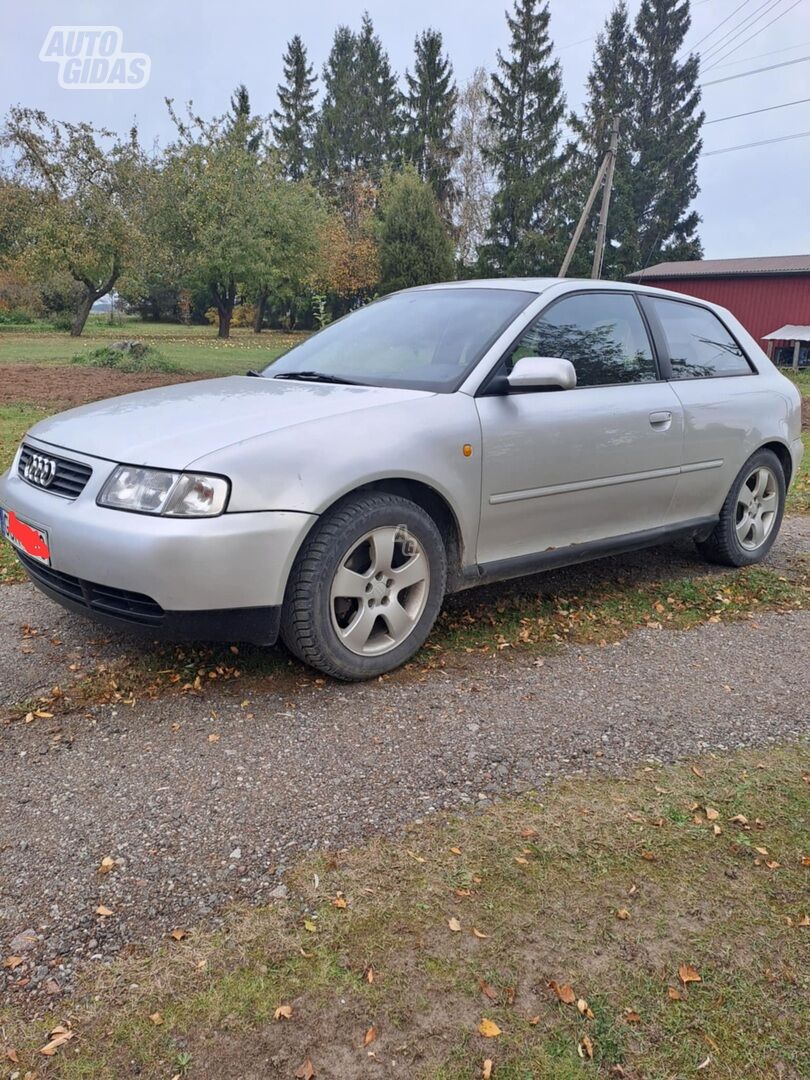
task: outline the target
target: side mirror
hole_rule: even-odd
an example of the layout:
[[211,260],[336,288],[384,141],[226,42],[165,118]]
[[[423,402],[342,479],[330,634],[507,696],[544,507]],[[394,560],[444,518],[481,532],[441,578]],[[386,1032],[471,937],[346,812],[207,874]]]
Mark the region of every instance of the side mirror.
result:
[[575,368],[568,359],[553,357],[524,357],[516,362],[507,379],[510,388],[530,388],[557,387],[563,389],[575,388],[577,380]]

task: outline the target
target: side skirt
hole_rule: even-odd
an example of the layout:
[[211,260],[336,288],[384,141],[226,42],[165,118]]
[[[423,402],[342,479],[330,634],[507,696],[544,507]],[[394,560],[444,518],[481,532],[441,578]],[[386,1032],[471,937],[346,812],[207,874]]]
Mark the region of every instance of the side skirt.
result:
[[494,561],[463,568],[458,584],[459,590],[537,573],[662,544],[679,539],[707,536],[718,521],[718,516],[695,519],[672,526],[663,526],[641,532],[627,534],[591,542],[550,549],[528,555]]

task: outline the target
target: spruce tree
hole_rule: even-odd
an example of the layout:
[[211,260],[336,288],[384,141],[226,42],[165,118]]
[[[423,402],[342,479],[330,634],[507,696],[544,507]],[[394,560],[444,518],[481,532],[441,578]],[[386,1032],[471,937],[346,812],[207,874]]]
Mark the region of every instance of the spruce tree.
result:
[[262,122],[257,118],[252,117],[248,90],[244,84],[240,84],[236,88],[230,100],[231,109],[226,118],[227,131],[233,139],[253,153],[257,152],[261,144],[262,138]]
[[689,208],[698,192],[697,163],[702,145],[700,132],[705,113],[700,109],[699,60],[695,53],[678,60],[690,23],[689,0],[642,0],[636,23],[631,59],[632,86],[635,102],[632,124],[632,197],[638,236],[640,268],[668,259],[700,258],[702,250],[698,235],[699,215]]
[[454,262],[453,245],[446,226],[442,219],[436,198],[431,187],[420,178],[412,165],[406,165],[400,172],[389,175],[384,179],[380,209],[379,244],[380,278],[379,292],[384,294],[399,289],[446,280],[453,277]]
[[458,94],[449,57],[442,52],[442,34],[430,28],[415,38],[414,74],[406,70],[405,77],[408,90],[406,101],[406,126],[405,143],[407,155],[422,179],[431,185],[444,213],[448,214],[453,202],[454,188],[451,178],[451,172],[458,153],[452,138]]
[[318,116],[314,144],[314,151],[319,182],[335,193],[357,164],[357,44],[355,35],[348,26],[339,26],[335,32],[331,49],[323,70],[324,95]]
[[379,180],[385,166],[396,162],[401,138],[401,98],[388,56],[375,32],[370,17],[366,13],[358,35],[343,25],[336,31],[329,57],[323,71],[324,95],[315,138],[315,153],[321,182],[335,194],[345,191],[347,182],[353,172],[361,170],[374,180]]
[[496,172],[498,188],[493,201],[488,239],[481,253],[487,270],[509,275],[556,274],[564,247],[559,203],[563,164],[560,148],[560,126],[565,110],[560,65],[552,57],[547,0],[515,0],[514,13],[506,16],[512,39],[507,57],[498,51],[498,71],[492,75],[492,85],[488,95],[494,143],[487,156]]
[[361,29],[356,38],[357,88],[358,93],[356,107],[359,124],[357,163],[375,179],[380,176],[385,165],[397,161],[402,131],[402,104],[396,74],[392,71],[388,55],[374,29],[371,18],[367,12],[363,16]]
[[271,125],[284,173],[293,182],[302,179],[309,166],[315,122],[315,109],[314,105],[316,77],[308,60],[306,48],[300,36],[296,34],[288,44],[283,60],[285,82],[277,87],[279,106],[272,114]]
[[[638,266],[638,251],[632,190],[632,162],[634,91],[628,76],[633,39],[625,0],[618,0],[597,37],[591,71],[587,79],[587,94],[582,114],[570,117],[570,125],[579,142],[572,156],[570,190],[576,194],[571,207],[570,231],[572,232],[609,144],[612,118],[618,115],[620,123],[619,143],[609,212],[602,277],[621,280]],[[583,235],[570,271],[572,275],[588,276],[591,268],[599,205],[598,198],[588,228]]]

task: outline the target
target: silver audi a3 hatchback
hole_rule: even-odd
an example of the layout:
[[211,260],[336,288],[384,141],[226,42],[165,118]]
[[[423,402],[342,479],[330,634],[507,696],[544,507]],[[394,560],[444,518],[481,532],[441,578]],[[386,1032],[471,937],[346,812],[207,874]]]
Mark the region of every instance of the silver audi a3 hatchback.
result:
[[0,526],[36,586],[70,610],[162,637],[276,642],[278,636],[303,661],[339,679],[364,679],[388,671],[412,657],[426,639],[448,592],[687,536],[712,561],[741,567],[764,558],[779,531],[787,489],[801,458],[799,394],[734,317],[721,308],[670,292],[621,284],[551,279],[510,279],[441,284],[404,291],[368,305],[301,343],[260,373],[207,380],[127,395],[65,412],[32,427],[0,482]]

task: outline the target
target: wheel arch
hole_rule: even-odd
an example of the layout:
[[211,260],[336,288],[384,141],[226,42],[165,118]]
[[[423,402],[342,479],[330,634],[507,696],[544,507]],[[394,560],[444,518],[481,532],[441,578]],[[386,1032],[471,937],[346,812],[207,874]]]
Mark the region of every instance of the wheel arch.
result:
[[428,483],[410,477],[393,476],[376,479],[362,484],[342,494],[320,512],[321,517],[351,498],[369,492],[386,493],[413,501],[432,517],[441,534],[447,556],[447,591],[451,592],[460,587],[464,547],[463,535],[457,513],[446,497]]
[[793,463],[791,453],[789,448],[784,442],[773,440],[760,446],[757,450],[768,450],[772,452],[776,455],[782,466],[785,478],[785,485],[786,489],[790,486],[793,470]]

